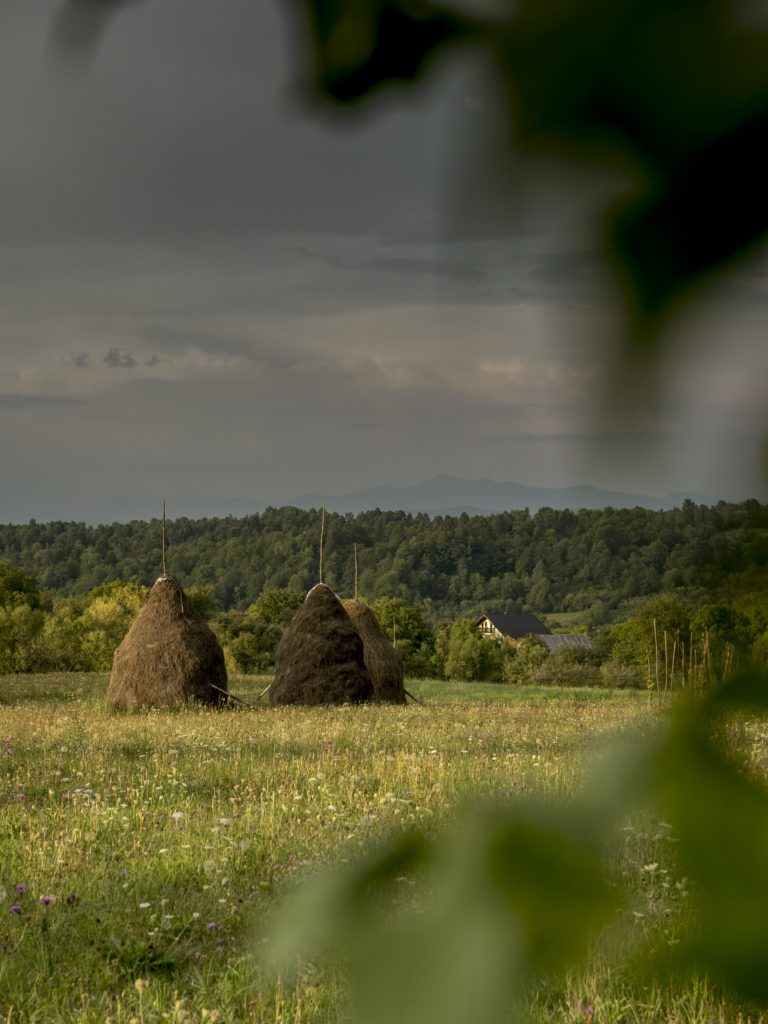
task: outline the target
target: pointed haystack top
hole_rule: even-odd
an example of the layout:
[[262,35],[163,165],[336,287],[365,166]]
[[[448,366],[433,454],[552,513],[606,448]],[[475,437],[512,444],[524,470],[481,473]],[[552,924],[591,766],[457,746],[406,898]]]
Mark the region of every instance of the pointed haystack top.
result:
[[276,654],[276,674],[269,690],[271,704],[301,704],[305,705],[359,703],[372,700],[373,684],[364,663],[363,641],[339,600],[325,584],[318,584],[310,590],[304,602],[280,641]]
[[364,661],[372,680],[374,689],[374,701],[405,704],[404,673],[402,656],[385,635],[373,610],[363,602],[356,600],[345,600],[343,606],[361,637],[364,645]]
[[141,611],[115,653],[107,698],[107,705],[123,710],[130,710],[140,707],[176,707],[194,700],[216,705],[226,698],[227,680],[223,651],[217,639],[207,624],[192,607],[177,580],[165,573],[154,584]]

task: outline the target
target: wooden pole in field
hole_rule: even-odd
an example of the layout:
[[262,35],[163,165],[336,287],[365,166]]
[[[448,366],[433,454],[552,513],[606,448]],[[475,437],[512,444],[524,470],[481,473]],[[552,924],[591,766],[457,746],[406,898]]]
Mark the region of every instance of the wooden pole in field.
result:
[[654,636],[655,658],[655,669],[656,687],[658,693],[659,691],[659,664],[660,660],[659,653],[659,645],[658,641],[657,624],[655,617],[653,620]]
[[358,600],[359,592],[358,565],[357,543],[355,541],[354,546],[354,598],[356,602]]

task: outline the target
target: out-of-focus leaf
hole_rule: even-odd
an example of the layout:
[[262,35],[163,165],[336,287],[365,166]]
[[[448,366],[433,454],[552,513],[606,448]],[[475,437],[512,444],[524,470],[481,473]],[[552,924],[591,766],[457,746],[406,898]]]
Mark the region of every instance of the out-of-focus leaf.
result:
[[399,80],[411,80],[418,77],[427,58],[446,42],[466,37],[472,29],[468,21],[424,0],[304,0],[313,28],[313,34],[316,86],[337,100],[345,103],[356,100],[384,83]]
[[768,193],[765,187],[768,176],[768,109],[698,154],[660,190],[619,219],[616,226],[617,248],[623,264],[634,282],[638,302],[643,313],[655,314],[683,289],[696,283],[702,274],[715,268],[757,241],[768,229]]
[[709,701],[710,709],[716,713],[725,707],[763,711],[768,710],[768,672],[758,666],[753,666],[749,669],[741,672],[715,691]]
[[598,834],[568,812],[543,807],[522,806],[513,809],[490,808],[465,814],[454,820],[452,833],[434,846],[435,858],[425,883],[430,896],[412,908],[407,901],[412,891],[407,887],[388,917],[374,911],[367,894],[380,877],[390,879],[404,866],[423,861],[427,845],[394,846],[377,862],[311,884],[303,900],[292,907],[287,935],[300,939],[296,948],[306,948],[307,937],[315,941],[318,915],[333,923],[321,939],[328,940],[335,925],[337,937],[345,941],[351,959],[354,996],[360,1020],[368,1024],[438,1024],[486,1024],[501,1019],[535,974],[579,960],[596,929],[609,915],[615,898],[600,863]]
[[423,865],[433,854],[432,845],[422,834],[414,832],[396,838],[378,848],[352,865],[322,874],[304,885],[285,902],[278,921],[270,936],[271,943],[270,956],[279,966],[290,965],[298,955],[323,953],[330,946],[355,941],[368,916],[375,916],[377,899],[386,892],[396,878]]
[[710,737],[711,721],[695,709],[680,719],[656,765],[655,784],[668,818],[675,825],[683,870],[696,884],[697,936],[683,952],[694,966],[710,970],[732,987],[749,997],[768,1002],[768,793],[722,754]]

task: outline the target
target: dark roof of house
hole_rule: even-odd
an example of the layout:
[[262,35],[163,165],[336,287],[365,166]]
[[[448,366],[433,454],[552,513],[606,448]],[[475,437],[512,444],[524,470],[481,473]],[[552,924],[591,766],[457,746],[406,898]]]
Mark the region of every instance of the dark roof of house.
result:
[[520,638],[530,635],[549,635],[551,631],[535,616],[531,614],[487,613],[477,620],[478,626],[486,617],[505,636],[513,638]]
[[538,637],[550,652],[560,648],[583,648],[589,650],[595,650],[595,646],[590,637],[585,634],[553,634],[545,636]]

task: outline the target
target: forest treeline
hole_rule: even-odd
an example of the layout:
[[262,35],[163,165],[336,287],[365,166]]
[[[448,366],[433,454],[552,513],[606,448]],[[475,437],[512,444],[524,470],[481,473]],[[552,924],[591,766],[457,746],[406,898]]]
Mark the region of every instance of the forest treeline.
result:
[[[576,614],[585,625],[601,625],[616,617],[616,611],[657,593],[679,593],[695,601],[711,595],[728,602],[750,590],[763,591],[768,561],[768,506],[752,500],[706,506],[687,501],[679,508],[663,511],[635,509],[513,511],[485,516],[440,516],[376,510],[353,515],[326,514],[324,580],[343,597],[354,593],[354,544],[358,548],[360,592],[372,599],[390,597],[421,606],[429,622],[492,610]],[[217,611],[246,610],[266,589],[308,589],[318,578],[319,512],[283,506],[242,518],[176,519],[168,524],[169,568],[185,586],[207,589]],[[116,580],[148,586],[161,572],[160,523],[154,520],[95,526],[70,521],[0,526],[0,559],[24,569],[52,596],[78,596]]]

